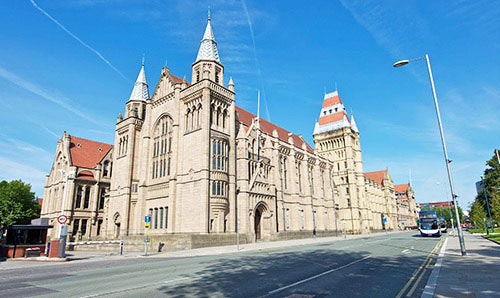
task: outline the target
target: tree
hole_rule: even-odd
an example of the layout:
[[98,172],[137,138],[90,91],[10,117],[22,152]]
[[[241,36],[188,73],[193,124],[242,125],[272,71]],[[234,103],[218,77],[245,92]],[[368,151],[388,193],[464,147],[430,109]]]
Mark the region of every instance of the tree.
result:
[[34,192],[31,192],[31,185],[23,183],[21,180],[15,180],[8,182],[4,180],[0,182],[0,227],[3,227],[15,224],[28,224],[30,220],[39,216],[40,212],[40,207],[38,203]]
[[485,190],[488,197],[488,199],[491,215],[494,221],[500,222],[500,166],[497,158],[495,152],[492,158],[485,163],[487,167],[484,172],[484,181],[485,189],[482,189],[476,197],[471,207],[470,215],[471,221],[475,221],[477,225],[483,227],[483,218],[487,218],[489,220],[485,195]]

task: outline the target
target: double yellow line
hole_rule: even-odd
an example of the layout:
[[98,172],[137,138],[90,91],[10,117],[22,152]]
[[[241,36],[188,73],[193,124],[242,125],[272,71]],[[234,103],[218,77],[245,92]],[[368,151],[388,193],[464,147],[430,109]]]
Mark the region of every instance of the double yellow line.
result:
[[437,252],[441,246],[442,243],[444,239],[444,237],[443,236],[433,249],[428,255],[424,261],[420,266],[417,271],[416,271],[405,285],[400,291],[396,297],[396,298],[400,298],[404,296],[403,295],[408,289],[413,282],[414,282],[413,286],[411,287],[406,296],[407,297],[411,297],[413,294],[424,275],[425,275],[427,267],[432,261],[434,256]]

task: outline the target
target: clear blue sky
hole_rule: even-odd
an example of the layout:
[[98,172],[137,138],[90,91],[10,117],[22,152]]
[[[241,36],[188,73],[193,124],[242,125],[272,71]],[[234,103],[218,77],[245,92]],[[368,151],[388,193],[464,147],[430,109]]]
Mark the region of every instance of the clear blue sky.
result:
[[[0,179],[21,179],[32,184],[37,196],[42,196],[45,177],[51,167],[57,142],[64,130],[73,135],[113,144],[115,116],[123,109],[139,70],[143,52],[146,57],[146,73],[151,92],[167,59],[171,71],[178,76],[189,78],[206,22],[207,7],[211,5],[213,27],[225,73],[226,85],[230,75],[235,80],[237,105],[256,113],[257,88],[264,94],[261,116],[302,136],[312,145],[312,132],[321,107],[324,90],[333,91],[336,83],[343,103],[353,111],[360,130],[364,169],[370,171],[388,168],[395,184],[408,183],[410,168],[418,202],[449,200],[450,196],[433,103],[425,63],[420,61],[395,70],[391,65],[397,60],[430,54],[455,181],[460,204],[466,209],[475,196],[474,182],[478,180],[495,147],[500,147],[500,7],[496,1],[382,1],[312,1],[194,1],[190,0],[164,1],[76,0],[3,1],[0,13],[0,105],[3,112],[0,121]],[[41,12],[46,11],[54,20]]]

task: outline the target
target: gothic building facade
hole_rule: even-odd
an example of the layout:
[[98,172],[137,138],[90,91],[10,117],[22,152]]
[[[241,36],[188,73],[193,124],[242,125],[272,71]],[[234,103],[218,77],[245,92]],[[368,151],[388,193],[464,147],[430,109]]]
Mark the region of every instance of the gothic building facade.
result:
[[[396,228],[398,219],[394,187],[387,170],[381,179],[363,171],[359,131],[353,116],[349,118],[337,92],[325,94],[319,120],[314,129],[314,149],[299,135],[294,134],[235,105],[235,91],[232,78],[224,85],[225,68],[221,62],[209,18],[196,59],[192,66],[191,82],[176,76],[166,66],[162,68],[160,78],[150,96],[143,63],[129,99],[125,102],[125,112],[118,115],[113,146],[72,137],[65,134],[58,144],[55,162],[47,179],[42,216],[53,219],[61,212],[69,216],[70,234],[79,239],[126,239],[147,233],[159,237],[171,235],[212,235],[218,239],[233,239],[237,231],[246,241],[265,240],[333,234],[338,232],[365,233],[389,227]],[[76,151],[88,149],[85,163],[77,162]],[[151,216],[151,226],[145,227],[145,216]],[[64,207],[60,208],[60,200],[65,200]]]

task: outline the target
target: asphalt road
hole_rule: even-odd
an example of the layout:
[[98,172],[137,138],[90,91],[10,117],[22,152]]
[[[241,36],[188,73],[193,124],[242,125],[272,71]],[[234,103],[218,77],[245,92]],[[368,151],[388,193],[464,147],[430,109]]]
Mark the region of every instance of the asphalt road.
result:
[[6,270],[0,271],[0,297],[30,297],[35,296],[66,297],[91,297],[98,296],[121,297],[157,297],[161,296],[196,297],[286,297],[294,294],[309,295],[317,297],[395,297],[399,295],[406,297],[419,297],[431,271],[433,260],[431,252],[439,246],[440,238],[423,238],[414,232],[409,232],[348,240],[297,246],[261,251],[245,252],[221,255],[186,258],[165,258],[151,257],[125,258],[117,260],[40,266],[30,268]]

